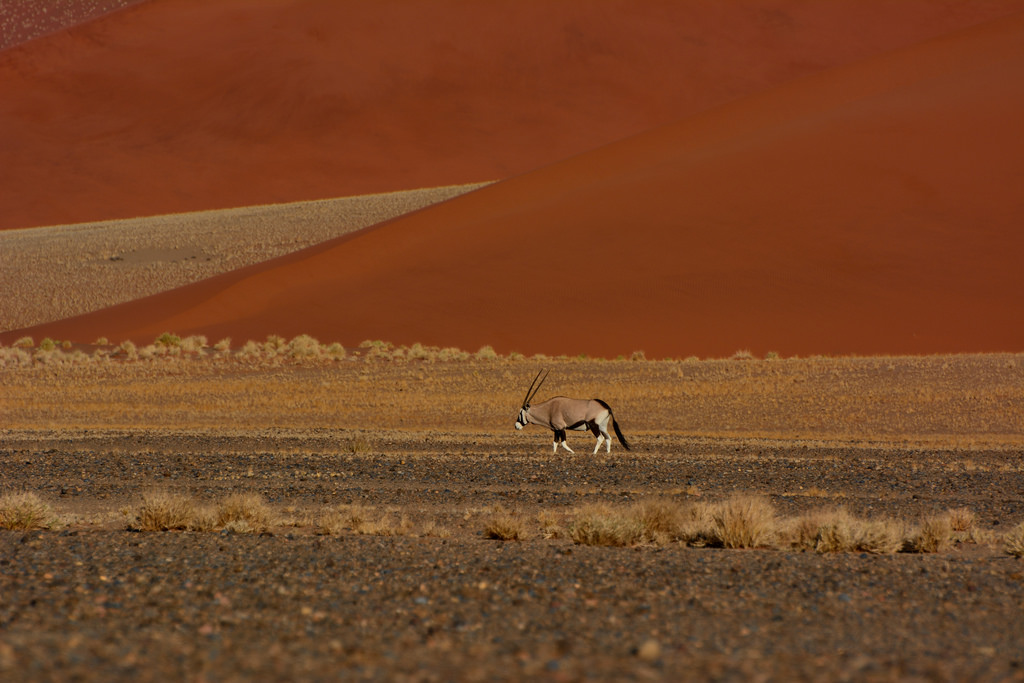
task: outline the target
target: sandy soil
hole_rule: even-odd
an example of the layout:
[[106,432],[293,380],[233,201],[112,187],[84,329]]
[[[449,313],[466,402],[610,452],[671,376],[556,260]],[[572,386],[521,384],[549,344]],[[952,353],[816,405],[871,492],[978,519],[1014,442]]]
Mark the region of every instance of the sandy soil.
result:
[[[1015,356],[659,362],[552,359],[421,361],[363,350],[340,361],[160,358],[134,362],[41,362],[0,368],[6,426],[0,437],[0,472],[5,488],[39,492],[66,521],[63,530],[0,533],[0,668],[7,680],[123,680],[330,677],[401,680],[826,679],[1017,680],[1023,678],[1024,574],[1020,560],[1005,554],[994,539],[1024,518],[1024,357]],[[601,502],[616,508],[653,497],[678,501],[715,501],[740,492],[764,495],[783,517],[839,505],[861,518],[891,517],[911,523],[955,507],[976,513],[974,542],[959,542],[936,554],[820,554],[779,549],[725,550],[664,543],[621,548],[575,545],[563,532],[582,505]],[[588,455],[589,436],[569,436],[578,453],[551,455],[549,436],[536,428],[518,434],[511,427],[524,387],[542,362],[553,369],[543,394],[600,395],[611,404],[634,450]],[[123,528],[145,493],[178,491],[206,504],[238,491],[262,494],[281,520],[261,535],[225,532],[128,532]],[[330,507],[390,518],[383,536],[344,527],[319,536],[315,519]],[[484,526],[497,505],[518,513],[528,538],[504,542],[485,539]]]
[[397,192],[358,197],[161,216],[94,223],[0,231],[0,249],[4,254],[4,265],[0,272],[0,290],[6,293],[0,302],[0,330],[9,330],[78,315],[142,297],[248,266],[386,221],[479,187],[471,185]]

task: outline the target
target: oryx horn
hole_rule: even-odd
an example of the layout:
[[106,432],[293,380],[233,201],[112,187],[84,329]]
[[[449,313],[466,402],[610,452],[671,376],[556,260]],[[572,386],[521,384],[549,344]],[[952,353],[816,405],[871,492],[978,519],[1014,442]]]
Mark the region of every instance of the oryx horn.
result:
[[[544,370],[540,370],[534,379],[530,387],[526,393],[526,396],[523,403],[524,406],[528,405],[540,388],[547,376],[547,372],[542,379],[541,374]],[[539,378],[541,383],[536,383]],[[536,384],[536,389],[533,387]]]

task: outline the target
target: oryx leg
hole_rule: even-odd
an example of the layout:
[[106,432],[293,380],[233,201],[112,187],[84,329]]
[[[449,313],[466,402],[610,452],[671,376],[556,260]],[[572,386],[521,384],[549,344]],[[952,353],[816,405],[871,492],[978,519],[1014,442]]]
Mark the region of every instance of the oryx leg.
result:
[[599,432],[597,445],[594,452],[595,454],[603,441],[606,446],[606,452],[610,454],[611,439],[607,429],[611,416],[611,412],[605,412],[605,414],[598,420],[595,423],[594,429],[595,433]]
[[564,429],[556,430],[555,433],[554,452],[557,453],[557,448],[560,443],[564,449],[571,453],[575,452],[567,445],[566,438],[566,434]]
[[606,437],[597,421],[588,424],[589,429],[596,438],[597,442],[592,454],[596,454]]

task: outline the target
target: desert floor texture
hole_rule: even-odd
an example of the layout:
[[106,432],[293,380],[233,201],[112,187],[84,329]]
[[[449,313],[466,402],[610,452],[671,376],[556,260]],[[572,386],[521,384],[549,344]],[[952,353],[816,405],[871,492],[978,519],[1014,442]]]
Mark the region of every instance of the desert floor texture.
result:
[[[751,359],[666,361],[491,357],[487,352],[449,360],[379,344],[347,351],[341,360],[301,360],[257,351],[156,356],[134,360],[9,363],[2,369],[4,426],[0,462],[4,490],[39,493],[60,520],[49,530],[0,532],[0,669],[7,680],[325,678],[410,680],[818,679],[1017,680],[1024,676],[1024,567],[1000,539],[1024,519],[1024,357],[1017,355],[852,359]],[[610,514],[653,499],[683,506],[727,500],[741,493],[761,496],[775,512],[774,539],[741,549],[707,547],[663,537],[613,547],[576,542],[572,531],[589,510]],[[907,526],[905,534],[952,510],[969,511],[966,533],[948,535],[935,552],[823,552],[786,546],[785,525],[811,513],[838,509],[864,520],[889,518]],[[552,370],[541,394],[599,395],[610,403],[632,448],[593,454],[590,434],[569,433],[576,454],[552,454],[549,434],[536,427],[517,433],[511,428],[525,388],[541,365]],[[202,508],[239,493],[258,494],[271,515],[257,527],[215,526],[206,530],[134,531],[146,497],[179,494]],[[496,540],[487,532],[498,515],[510,516],[520,540]]]

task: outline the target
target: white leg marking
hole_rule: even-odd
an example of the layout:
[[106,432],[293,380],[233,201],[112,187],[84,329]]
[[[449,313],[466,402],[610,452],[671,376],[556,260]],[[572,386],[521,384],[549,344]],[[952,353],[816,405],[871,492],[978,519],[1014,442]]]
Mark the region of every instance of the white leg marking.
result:
[[567,445],[568,444],[564,440],[561,444],[568,452],[573,453],[575,452]]
[[597,453],[604,439],[603,435],[598,434],[597,441],[595,448],[593,452],[595,454]]
[[557,453],[558,443],[559,442],[555,441],[553,443],[553,454],[555,454]]

